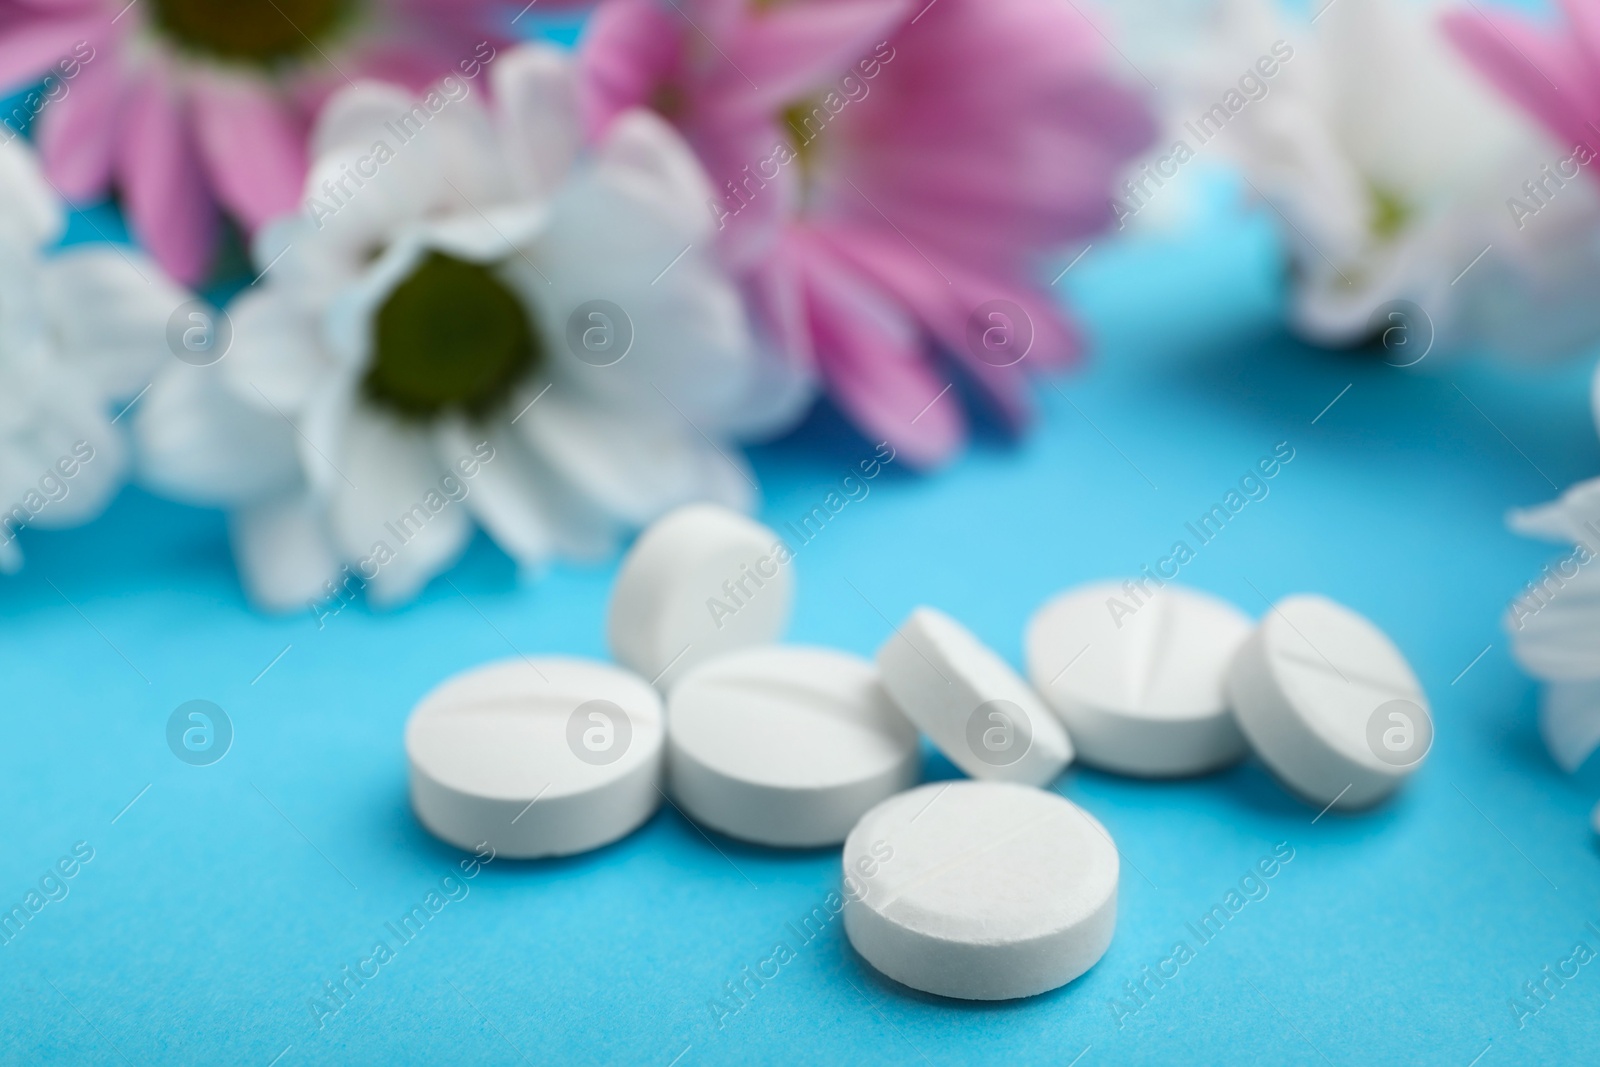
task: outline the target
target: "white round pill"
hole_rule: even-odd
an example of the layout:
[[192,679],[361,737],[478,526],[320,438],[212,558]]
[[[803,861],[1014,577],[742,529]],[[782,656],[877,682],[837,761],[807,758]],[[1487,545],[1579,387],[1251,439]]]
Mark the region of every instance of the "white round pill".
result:
[[878,650],[877,661],[883,685],[906,716],[932,740],[942,753],[970,777],[1044,785],[1053,780],[1073,757],[1073,746],[1061,724],[1017,673],[962,625],[936,609],[918,607]]
[[668,513],[644,530],[622,562],[614,586],[608,613],[608,640],[614,657],[665,691],[691,667],[729,650],[778,640],[787,625],[793,596],[792,552],[774,531],[722,506],[694,503]]
[[1241,648],[1229,672],[1227,688],[1236,719],[1253,748],[1284,782],[1313,803],[1347,809],[1369,806],[1390,793],[1421,763],[1432,743],[1433,728],[1425,694],[1405,658],[1381,630],[1362,616],[1326,598],[1296,594],[1277,603]]
[[890,798],[866,814],[850,834],[843,849],[845,930],[852,945],[875,969],[903,984],[930,993],[969,1000],[997,1000],[1031,996],[1061,986],[1087,971],[1107,950],[1115,928],[1120,856],[1103,827],[1089,814],[1057,794],[1010,783],[955,781],[925,785]]
[[1233,605],[1207,594],[1169,583],[1148,596],[1129,583],[1107,583],[1079,587],[1049,600],[1030,620],[1025,635],[1025,657],[1030,680],[1066,725],[1080,761],[1122,774],[1157,777],[1197,774],[1223,767],[1243,757],[1248,747],[1225,698],[1225,678],[1234,654],[1252,632],[1253,622]]
[[813,647],[763,646],[727,654],[693,669],[674,686],[667,704],[667,755],[669,788],[686,813],[698,822],[738,838],[772,846],[803,847],[840,844],[867,809],[918,781],[920,764],[916,731],[889,699],[871,662],[842,652]]
[[405,731],[413,807],[422,824],[443,840],[471,850],[486,842],[499,854],[515,858],[565,855],[593,849],[623,837],[651,817],[661,798],[663,728],[660,698],[646,682],[629,672],[605,664],[573,658],[541,657],[505,660],[455,675],[426,695],[412,713]]

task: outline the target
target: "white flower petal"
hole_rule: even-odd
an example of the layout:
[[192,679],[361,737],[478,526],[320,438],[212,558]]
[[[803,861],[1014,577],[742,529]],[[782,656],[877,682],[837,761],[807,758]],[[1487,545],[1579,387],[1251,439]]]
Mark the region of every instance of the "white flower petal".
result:
[[1504,624],[1511,638],[1513,656],[1529,673],[1546,680],[1580,680],[1600,677],[1600,573],[1592,560],[1586,564],[1553,565],[1533,583],[1536,596],[1527,592],[1508,608]]
[[171,496],[193,503],[228,506],[282,493],[301,483],[296,431],[284,420],[240,402],[225,385],[219,365],[199,368],[179,364],[160,374],[131,415],[143,480]]
[[806,302],[793,264],[773,263],[750,278],[744,293],[750,310],[751,330],[758,353],[744,400],[730,406],[732,411],[721,420],[729,433],[743,441],[768,440],[791,430],[807,415],[820,386],[809,348]]
[[412,229],[391,242],[378,260],[359,274],[347,277],[339,290],[326,302],[322,324],[322,336],[330,353],[339,364],[350,369],[366,366],[370,360],[372,327],[379,310],[396,288],[413,273],[426,255],[420,229]]
[[546,205],[529,202],[491,208],[482,213],[461,214],[429,225],[422,231],[421,242],[429,248],[478,263],[506,263],[518,269],[536,269],[538,264],[527,258],[525,250],[547,226],[550,214]]
[[[677,221],[664,214],[658,199],[638,194],[629,184],[601,180],[598,173],[574,179],[553,206],[548,228],[534,241],[531,256],[545,267],[546,279],[516,274],[517,261],[507,263],[508,277],[519,277],[522,294],[536,307],[550,358],[549,370],[559,389],[581,394],[599,406],[654,410],[661,404],[657,388],[670,392],[681,407],[709,433],[718,433],[747,398],[756,373],[754,348],[740,297],[718,266],[711,243],[693,244]],[[568,322],[581,306],[600,299],[620,307],[631,325],[632,346],[621,360],[602,367],[580,359],[569,343]]]
[[335,368],[320,344],[319,323],[297,302],[285,299],[279,291],[270,288],[247,290],[226,307],[233,335],[231,348],[217,365],[237,398],[272,414],[297,415]]
[[481,97],[471,95],[470,82],[459,82],[468,95],[448,102],[416,140],[405,147],[408,154],[414,145],[421,152],[438,154],[444,166],[443,175],[447,190],[439,206],[440,211],[480,213],[517,197],[516,184],[510,173],[495,121],[484,107]]
[[469,426],[461,420],[451,420],[439,427],[439,458],[445,471],[465,488],[467,507],[498,545],[524,568],[540,565],[556,551],[550,503],[541,492],[541,482],[548,476],[537,470],[534,457],[507,427]]
[[[345,425],[338,463],[355,485],[339,485],[331,496],[329,515],[336,543],[345,559],[355,561],[393,553],[369,581],[369,597],[378,604],[393,604],[413,597],[428,580],[454,562],[469,541],[472,526],[468,509],[451,499],[441,481],[445,473],[428,430],[357,404],[351,409]],[[377,552],[381,543],[388,553]]]
[[[527,444],[514,425],[502,422],[470,428],[458,420],[441,427],[441,457],[447,467],[455,468],[464,457],[491,456],[478,464],[475,476],[463,479],[470,491],[465,500],[477,521],[505,552],[526,568],[537,567],[553,555],[592,560],[600,559],[615,550],[621,533],[620,526],[569,485]],[[528,400],[513,406],[521,410]]]
[[[437,112],[423,104],[386,95],[363,94],[334,125],[339,142],[315,157],[307,179],[305,210],[295,216],[292,231],[273,234],[270,242],[257,241],[256,259],[263,270],[279,252],[287,251],[276,270],[303,292],[330,279],[358,274],[402,235],[432,220],[457,215],[477,216],[505,203],[514,191],[490,120],[478,100],[465,96],[452,100],[436,95]],[[384,108],[397,108],[390,118],[378,122]],[[455,83],[469,93],[468,82]]]
[[46,260],[39,269],[41,308],[51,321],[62,360],[86,370],[111,396],[131,396],[144,387],[161,364],[174,358],[167,344],[168,319],[193,296],[168,279],[155,263],[137,251],[116,249],[106,245],[73,246]]
[[40,384],[30,398],[14,397],[26,404],[26,425],[13,427],[2,447],[6,457],[2,487],[6,494],[0,508],[18,520],[14,524],[58,529],[79,525],[99,515],[121,484],[126,467],[126,444],[101,407],[98,392],[76,373],[62,369]]
[[491,68],[491,78],[498,107],[506,159],[520,194],[536,201],[547,201],[571,171],[581,141],[572,64],[564,54],[550,46],[525,46],[503,54]]
[[[411,596],[464,550],[476,520],[524,567],[556,555],[593,555],[613,548],[621,531],[692,499],[749,507],[755,491],[743,457],[716,444],[731,426],[755,426],[747,402],[757,363],[740,298],[716,261],[706,180],[688,147],[665,122],[642,112],[620,120],[592,161],[576,165],[578,125],[568,60],[542,48],[509,52],[493,70],[497,111],[485,110],[487,82],[450,82],[419,105],[383,87],[361,86],[331,100],[317,130],[305,209],[264,227],[254,245],[260,276],[232,308],[237,348],[216,367],[164,370],[136,420],[150,478],[189,497],[240,505],[234,538],[254,596],[280,606],[305,598],[340,561],[365,578],[370,599],[389,604]],[[548,351],[510,406],[487,424],[452,418],[403,419],[364,394],[376,315],[431,250],[489,265],[524,299]],[[579,305],[598,298],[623,306],[633,328],[634,344],[618,366],[598,368],[567,349],[566,322]],[[468,478],[453,461],[482,443],[494,450]],[[761,394],[790,397],[796,384],[785,379]]]
[[352,149],[364,152],[379,138],[398,139],[385,126],[408,112],[413,102],[411,94],[398,86],[380,82],[364,81],[336,92],[322,107],[310,138],[309,152],[312,159],[320,159]]
[[[80,425],[71,434],[63,434],[50,444],[35,450],[41,460],[35,473],[36,485],[50,502],[33,518],[32,526],[61,529],[81,525],[99,516],[121,486],[127,466],[127,449],[123,437],[102,417],[93,427]],[[61,471],[75,467],[77,472],[71,477],[61,477]]]
[[643,525],[673,507],[693,501],[709,500],[747,511],[754,505],[755,489],[748,469],[735,450],[714,446],[663,401],[656,417],[595,406],[558,395],[558,385],[518,424],[525,438],[576,488],[607,513],[630,525]]
[[609,129],[597,154],[595,166],[600,180],[611,183],[642,200],[653,203],[680,227],[687,240],[706,240],[711,238],[713,217],[706,205],[713,197],[711,185],[688,144],[663,118],[640,108],[620,115]]
[[37,249],[58,239],[65,226],[65,213],[56,195],[45,178],[36,155],[14,138],[0,143],[0,201],[6,208],[0,215],[0,233],[7,241],[29,249]]
[[1572,485],[1557,501],[1536,507],[1513,510],[1506,520],[1512,530],[1525,536],[1575,544],[1585,543],[1600,550],[1600,477]]
[[230,517],[230,534],[242,581],[251,599],[265,608],[281,611],[303,608],[324,598],[324,583],[338,579],[340,565],[331,545],[324,518],[310,496],[302,492],[267,499],[235,510]]
[[298,431],[296,448],[307,481],[319,498],[325,498],[345,487],[353,486],[353,481],[343,469],[340,455],[344,446],[345,429],[359,403],[360,381],[352,375],[342,374],[323,383],[293,422]]
[[1551,755],[1563,770],[1570,773],[1578,769],[1600,744],[1600,679],[1577,682],[1553,683],[1545,687],[1541,703],[1539,723],[1540,733]]

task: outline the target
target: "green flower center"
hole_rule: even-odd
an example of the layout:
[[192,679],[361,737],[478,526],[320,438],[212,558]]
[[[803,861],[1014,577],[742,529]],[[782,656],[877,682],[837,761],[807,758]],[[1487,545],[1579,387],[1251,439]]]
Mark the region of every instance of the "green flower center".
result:
[[817,166],[817,150],[813,145],[822,136],[831,117],[822,103],[822,97],[798,100],[783,108],[780,113],[780,123],[789,135],[799,168],[802,188],[809,188]]
[[363,384],[370,397],[411,417],[428,418],[453,408],[480,418],[509,396],[512,387],[542,360],[543,351],[528,310],[491,267],[469,262],[434,251],[389,296],[376,315],[374,359]]
[[219,59],[268,66],[315,53],[316,43],[326,38],[352,13],[357,0],[149,0],[153,9],[152,20],[155,26],[185,49]]
[[1411,221],[1413,211],[1401,196],[1382,186],[1369,182],[1369,192],[1372,202],[1372,212],[1369,223],[1373,234],[1379,239],[1387,241],[1399,235]]

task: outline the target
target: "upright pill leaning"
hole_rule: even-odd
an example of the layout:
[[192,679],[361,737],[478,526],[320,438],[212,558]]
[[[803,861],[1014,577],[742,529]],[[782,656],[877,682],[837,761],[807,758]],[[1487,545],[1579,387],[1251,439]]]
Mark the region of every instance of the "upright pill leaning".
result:
[[852,945],[873,967],[899,982],[926,992],[969,1000],[997,1000],[1031,996],[1065,984],[1094,966],[1110,945],[1115,925],[1120,856],[1103,827],[1082,809],[1054,793],[1014,784],[960,780],[926,785],[890,798],[866,814],[848,837],[843,850],[845,931]]
[[1252,631],[1252,621],[1231,604],[1204,593],[1169,583],[1147,598],[1130,598],[1125,584],[1097,583],[1067,591],[1044,604],[1029,621],[1024,642],[1029,679],[1066,725],[1081,762],[1118,773],[1151,777],[1198,774],[1228,765],[1244,755],[1248,748],[1228,705],[1223,686],[1230,661]]
[[882,800],[916,783],[920,769],[917,733],[882,689],[874,664],[855,656],[822,648],[773,645],[732,652],[695,668],[676,683],[668,700],[668,778],[673,795],[690,818],[738,838],[779,847],[839,845],[863,813]]
[[561,657],[511,659],[466,671],[445,681],[422,699],[406,724],[405,743],[411,771],[412,806],[420,820],[434,835],[468,850],[487,842],[497,853],[514,858],[566,855],[593,849],[624,836],[647,820],[659,804],[664,730],[659,696],[646,682],[631,673],[602,663]]
[[881,645],[876,656],[883,684],[905,715],[931,739],[942,753],[971,777],[1043,786],[1055,778],[1074,755],[1066,730],[1021,677],[973,634],[943,612],[920,606]]
[[1433,729],[1426,696],[1405,658],[1387,637],[1366,618],[1324,597],[1298,594],[1277,603],[1242,647],[1228,674],[1228,691],[1237,721],[1255,751],[1284,782],[1314,804],[1349,809],[1369,806],[1393,791],[1422,761],[1432,743]]
[[615,582],[606,622],[612,656],[665,691],[692,666],[727,651],[778,639],[787,625],[793,594],[790,551],[774,531],[724,507],[695,503],[674,510],[645,529],[623,560]]

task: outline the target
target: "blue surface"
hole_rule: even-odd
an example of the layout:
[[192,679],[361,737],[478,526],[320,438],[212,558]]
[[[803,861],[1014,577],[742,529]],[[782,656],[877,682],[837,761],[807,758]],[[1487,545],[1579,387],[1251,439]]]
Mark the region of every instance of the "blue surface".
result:
[[[893,468],[798,554],[799,598],[791,637],[871,654],[895,619],[923,600],[954,613],[1015,662],[1028,612],[1058,588],[1151,563],[1276,442],[1290,442],[1295,459],[1182,573],[1258,614],[1265,596],[1322,591],[1375,618],[1410,656],[1434,701],[1438,738],[1430,760],[1399,798],[1370,814],[1317,816],[1252,763],[1203,780],[1151,785],[1074,768],[1055,786],[1103,820],[1126,856],[1115,943],[1095,969],[1065,989],[1023,1002],[973,1006],[918,995],[879,978],[852,953],[836,921],[720,1027],[707,1004],[839,883],[837,852],[780,853],[704,837],[669,809],[617,846],[564,862],[493,862],[320,1027],[310,1003],[463,858],[424,834],[408,811],[401,727],[415,699],[450,672],[517,651],[599,655],[611,567],[559,568],[532,582],[481,538],[460,567],[405,611],[268,618],[244,605],[218,516],[129,491],[91,528],[23,536],[28,567],[0,591],[0,675],[4,680],[0,902],[9,909],[78,841],[94,856],[0,953],[0,1059],[12,1063],[543,1063],[1182,1063],[1506,1065],[1592,1059],[1600,1034],[1600,963],[1585,967],[1520,1029],[1508,1000],[1581,941],[1600,950],[1600,865],[1586,819],[1600,776],[1562,777],[1544,754],[1534,730],[1534,687],[1510,662],[1497,617],[1548,552],[1505,532],[1502,513],[1600,471],[1583,365],[1533,373],[1430,360],[1402,373],[1366,353],[1326,354],[1293,344],[1280,329],[1279,257],[1265,218],[1222,215],[1177,240],[1096,247],[1066,279],[1099,345],[1093,365],[1038,392],[1043,418],[1020,446],[986,438],[948,472],[923,479]],[[753,452],[772,523],[802,514],[869,448],[822,413],[794,439]],[[163,739],[170,711],[197,697],[221,704],[237,730],[231,752],[212,767],[180,764]],[[1209,945],[1186,931],[1281,841],[1295,856]],[[1197,955],[1120,1025],[1111,1001],[1182,938]]]

